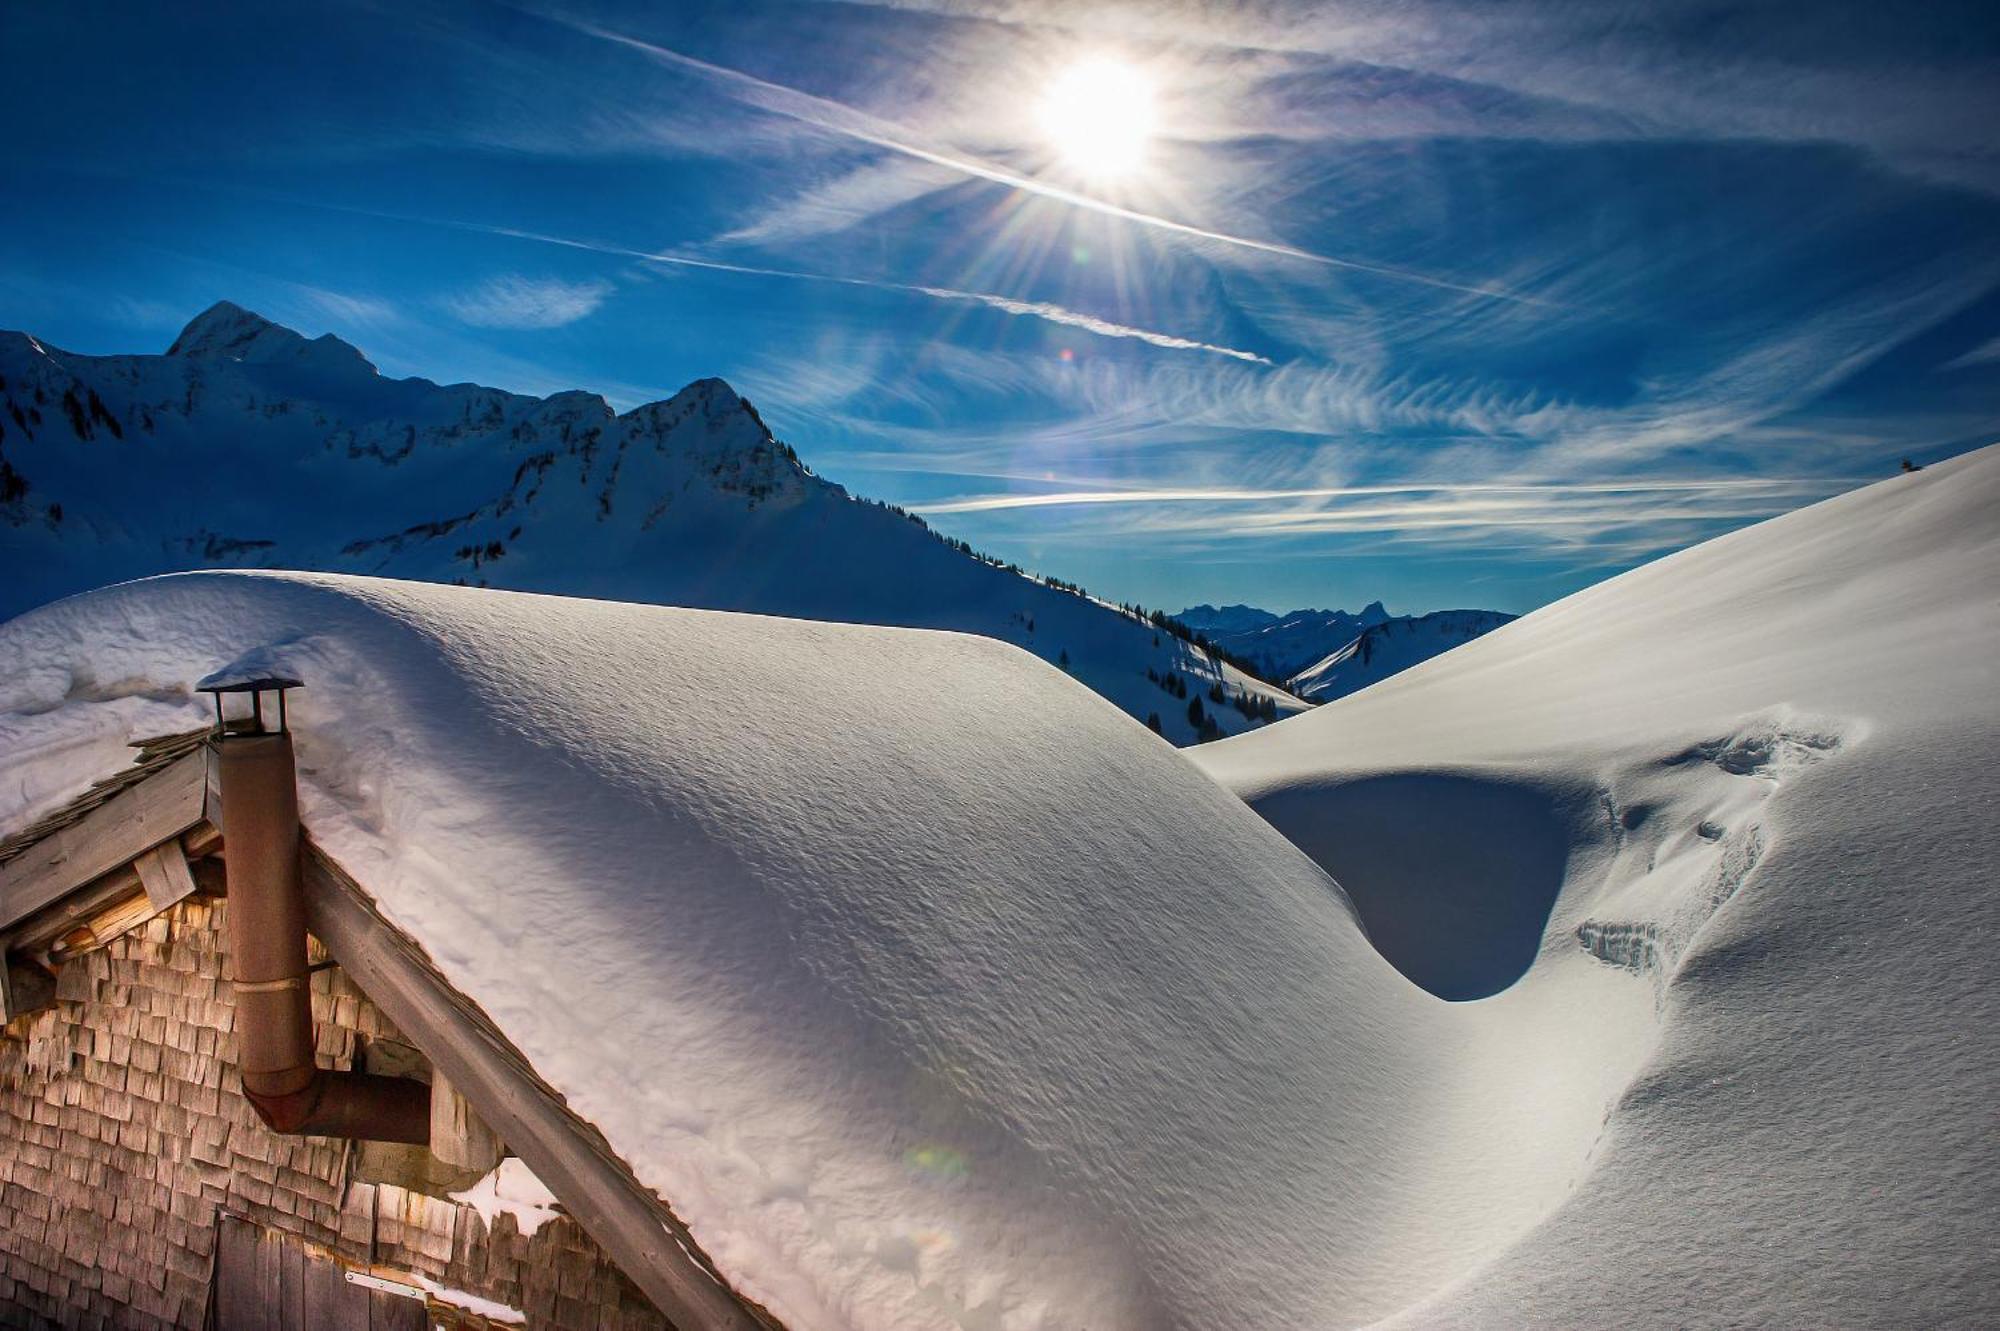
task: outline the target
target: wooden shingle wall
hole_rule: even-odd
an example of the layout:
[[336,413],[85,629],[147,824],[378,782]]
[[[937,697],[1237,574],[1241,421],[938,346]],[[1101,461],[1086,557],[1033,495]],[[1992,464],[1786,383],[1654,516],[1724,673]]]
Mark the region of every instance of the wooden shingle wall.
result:
[[[0,1325],[200,1328],[206,1310],[221,1210],[323,1246],[354,1262],[404,1270],[526,1312],[530,1327],[651,1331],[665,1322],[569,1217],[549,1221],[529,1239],[503,1214],[490,1232],[472,1208],[389,1185],[350,1181],[347,1143],[272,1134],[242,1101],[235,1075],[234,1010],[222,960],[224,900],[198,896],[62,968],[55,1008],[17,1019],[0,1042]],[[351,1067],[363,1042],[401,1038],[337,969],[313,974],[313,1005],[323,1063]]]

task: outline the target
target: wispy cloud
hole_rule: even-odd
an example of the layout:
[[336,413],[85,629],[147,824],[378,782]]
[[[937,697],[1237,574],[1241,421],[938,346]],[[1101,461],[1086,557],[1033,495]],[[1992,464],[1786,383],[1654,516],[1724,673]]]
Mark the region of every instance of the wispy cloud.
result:
[[[1345,73],[1362,93],[1352,107],[1320,99],[1250,97],[1279,133],[1484,134],[1497,124],[1518,138],[1728,139],[1851,145],[1912,174],[2000,192],[2000,153],[1983,127],[1991,120],[1991,49],[1967,38],[1970,11],[1948,4],[1891,18],[1867,0],[1742,7],[1725,17],[1699,0],[1611,0],[1591,5],[1550,3],[1497,6],[1477,0],[1367,0],[1336,6],[1289,0],[1250,6],[1202,3],[1081,7],[1058,0],[889,0],[887,7],[933,12],[1087,40],[1177,44],[1264,68]],[[1419,97],[1403,98],[1399,74],[1432,80]]]
[[321,316],[351,329],[365,329],[378,327],[394,322],[398,316],[397,308],[389,301],[380,297],[332,290],[298,282],[285,282],[302,301]]
[[[1257,353],[1115,321],[1050,303],[1024,301],[992,293],[864,278],[711,259],[683,253],[651,251],[495,225],[377,213],[373,215],[579,250],[651,264],[749,276],[830,284],[978,305],[1011,315],[1024,316],[1110,338],[1132,339],[1165,349],[1195,351],[1268,366],[1272,361]],[[517,302],[511,289],[490,303],[475,299],[474,310],[481,314],[535,304],[532,298]],[[491,326],[548,326],[562,319],[540,324],[501,324],[493,320]],[[606,287],[575,318],[601,302]],[[468,323],[479,321],[455,309]]]
[[544,16],[576,31],[636,51],[656,61],[715,84],[751,106],[787,117],[829,133],[1028,194],[1158,231],[1221,246],[1357,272],[1474,297],[1536,305],[1549,303],[1538,297],[1491,284],[1463,283],[1408,268],[1338,257],[1280,242],[1204,227],[1116,203],[1020,172],[948,146],[926,143],[918,132],[851,107],[617,31],[563,15]]
[[[1484,557],[1512,553],[1594,567],[1626,563],[1848,490],[1864,478],[1828,476],[1747,481],[1735,478],[1656,479],[1609,484],[1481,485],[1310,487],[1272,490],[1164,489],[973,497],[914,507],[928,517],[987,515],[975,539],[1030,536],[1037,547],[1083,547],[1106,539],[1170,550],[1187,559],[1218,557],[1225,550],[1296,542],[1322,550],[1328,541],[1361,541],[1376,553],[1400,547],[1479,551]],[[1062,510],[1080,505],[1111,507],[1063,520]]]
[[[1124,489],[973,496],[909,505],[912,510],[927,515],[1100,504],[1257,504],[1280,500],[1373,498],[1398,495],[1455,497],[1453,507],[1462,512],[1471,508],[1516,509],[1527,499],[1560,499],[1587,496],[1653,495],[1659,494],[1786,497],[1823,492],[1859,482],[1857,478],[1697,478],[1533,485],[1494,483],[1418,485],[1375,485],[1265,489],[1215,488]],[[1255,525],[1285,526],[1292,517],[1253,519]],[[1366,511],[1375,516],[1404,510],[1375,507]],[[1325,516],[1314,512],[1307,521]]]
[[1975,346],[1939,367],[1947,371],[2000,362],[2000,337],[1996,337]]
[[878,160],[812,184],[784,200],[761,200],[754,219],[718,237],[716,243],[764,246],[781,245],[845,229],[876,217],[892,208],[920,199],[964,180],[963,174],[934,164],[898,155]]
[[516,274],[495,276],[470,289],[445,297],[443,307],[459,321],[476,327],[504,329],[545,329],[571,324],[595,312],[614,288],[608,281],[571,282],[550,278],[537,278]]

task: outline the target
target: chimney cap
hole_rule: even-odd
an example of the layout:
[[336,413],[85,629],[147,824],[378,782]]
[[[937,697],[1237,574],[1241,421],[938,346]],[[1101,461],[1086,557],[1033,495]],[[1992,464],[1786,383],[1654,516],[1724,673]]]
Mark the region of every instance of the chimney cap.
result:
[[[260,735],[273,733],[266,728],[263,705],[265,693],[274,693],[277,697],[277,734],[287,731],[286,690],[301,687],[303,682],[292,676],[277,673],[264,664],[252,664],[246,661],[227,666],[200,680],[195,686],[196,691],[213,695],[217,737],[223,739],[238,735]],[[225,718],[223,694],[245,694],[251,695],[251,714],[232,723]]]
[[285,676],[232,677],[223,671],[200,680],[195,691],[215,694],[268,691],[304,687],[301,680]]

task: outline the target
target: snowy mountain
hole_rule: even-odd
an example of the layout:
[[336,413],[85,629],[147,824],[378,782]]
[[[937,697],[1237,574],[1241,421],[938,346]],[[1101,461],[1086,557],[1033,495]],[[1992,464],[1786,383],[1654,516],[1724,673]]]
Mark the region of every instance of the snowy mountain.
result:
[[1487,633],[1513,620],[1516,616],[1485,610],[1443,610],[1420,616],[1392,618],[1370,625],[1339,649],[1288,678],[1288,688],[1312,702],[1327,702],[1351,694]]
[[1340,610],[1299,609],[1282,615],[1247,606],[1227,607],[1219,611],[1207,606],[1190,607],[1175,618],[1204,633],[1216,646],[1249,663],[1261,677],[1280,681],[1310,666],[1353,641],[1360,632],[1391,618],[1378,600],[1356,614]]
[[1280,617],[1269,611],[1243,604],[1218,607],[1206,604],[1186,608],[1175,617],[1189,627],[1209,635],[1242,633],[1256,630],[1276,622]]
[[857,499],[812,473],[725,382],[709,378],[623,415],[585,391],[536,398],[479,386],[382,377],[357,349],[330,335],[309,339],[224,301],[195,318],[164,355],[85,356],[62,351],[20,332],[0,332],[0,554],[11,574],[0,585],[0,616],[119,579],[202,566],[319,569],[855,622],[954,629],[1010,641],[1065,669],[1140,720],[1157,714],[1164,735],[1177,742],[1244,730],[1302,704],[1113,607],[985,561],[896,510]]
[[1515,616],[1487,610],[1448,610],[1417,616],[1391,616],[1378,600],[1357,613],[1335,610],[1301,609],[1282,615],[1246,605],[1223,607],[1200,605],[1185,609],[1175,618],[1203,634],[1214,646],[1250,666],[1262,678],[1285,681],[1292,693],[1313,702],[1325,702],[1349,694],[1509,622]]

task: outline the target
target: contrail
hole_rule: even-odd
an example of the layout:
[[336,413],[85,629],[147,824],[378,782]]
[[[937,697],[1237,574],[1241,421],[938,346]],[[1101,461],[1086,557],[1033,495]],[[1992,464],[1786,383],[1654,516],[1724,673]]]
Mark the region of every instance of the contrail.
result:
[[1107,337],[1132,339],[1161,348],[1198,351],[1269,366],[1274,362],[1257,353],[1116,322],[1054,304],[1023,301],[990,293],[704,259],[671,252],[653,252],[500,226],[438,219],[398,217],[403,220],[571,248],[644,262],[748,275],[817,282],[918,295],[933,299],[971,303],[1016,316],[1029,317]]
[[1114,204],[965,155],[936,150],[911,141],[905,129],[854,108],[564,15],[522,10],[602,41],[619,45],[734,90],[740,99],[770,112],[886,150],[1051,200],[1178,235],[1468,295],[1537,306],[1561,308],[1554,302],[1489,285],[1463,284],[1399,268],[1324,255],[1284,244],[1216,231]]

